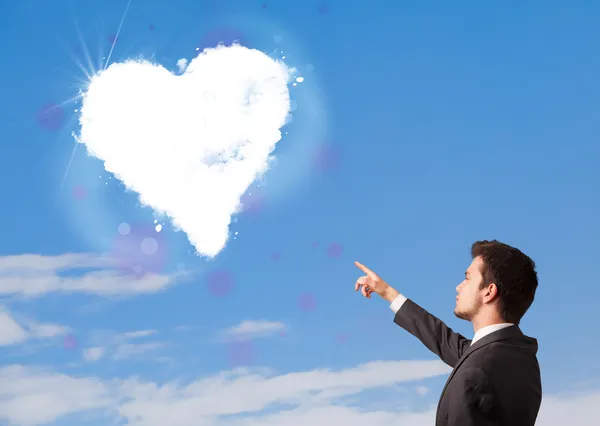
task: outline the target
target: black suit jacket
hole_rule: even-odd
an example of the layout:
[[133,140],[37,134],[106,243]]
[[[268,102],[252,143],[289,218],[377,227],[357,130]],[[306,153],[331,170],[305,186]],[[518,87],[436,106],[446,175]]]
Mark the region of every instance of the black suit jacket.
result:
[[534,426],[542,399],[540,370],[536,355],[538,346],[536,339],[525,336],[516,324],[491,333],[471,345],[471,341],[453,331],[442,322],[409,299],[403,305],[395,315],[394,322],[416,337],[444,362],[453,368],[440,397],[436,417],[436,426]]

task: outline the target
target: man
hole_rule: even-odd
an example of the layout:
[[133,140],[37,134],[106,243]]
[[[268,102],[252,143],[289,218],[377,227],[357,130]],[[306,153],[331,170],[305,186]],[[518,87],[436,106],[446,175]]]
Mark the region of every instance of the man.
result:
[[457,288],[455,315],[472,323],[475,334],[473,339],[469,340],[449,328],[441,321],[401,294],[364,265],[354,262],[366,275],[357,280],[355,289],[369,299],[374,292],[388,301],[395,314],[394,322],[416,337],[430,350],[453,369],[442,392],[436,414],[436,426],[534,426],[542,396],[540,372],[537,357],[537,341],[524,335],[518,326],[521,319],[532,303],[538,283],[535,263],[518,249],[494,240],[474,242],[471,251],[473,261],[465,273],[465,279]]

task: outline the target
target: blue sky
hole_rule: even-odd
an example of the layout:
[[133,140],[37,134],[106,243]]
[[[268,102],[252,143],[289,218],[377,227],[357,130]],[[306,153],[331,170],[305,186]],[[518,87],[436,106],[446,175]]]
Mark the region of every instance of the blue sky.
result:
[[[321,3],[313,1],[132,2],[122,22],[128,1],[0,2],[0,32],[4,62],[0,69],[3,170],[0,253],[0,379],[0,422],[17,425],[127,424],[132,425],[262,425],[331,424],[332,418],[351,424],[433,424],[433,411],[448,372],[420,343],[392,323],[393,314],[382,300],[365,300],[352,290],[359,273],[352,261],[361,260],[406,295],[469,337],[473,328],[453,316],[455,288],[469,264],[469,246],[477,239],[497,239],[522,249],[536,261],[541,282],[535,302],[521,324],[525,333],[538,339],[545,397],[539,424],[552,425],[570,421],[583,426],[600,413],[600,367],[596,361],[600,343],[589,335],[599,326],[594,310],[600,293],[594,265],[600,239],[598,190],[600,70],[598,17],[600,6],[574,1],[480,3],[354,1]],[[152,60],[175,72],[179,58],[193,59],[197,47],[224,37],[240,36],[246,45],[266,53],[285,52],[287,62],[306,77],[302,87],[292,91],[293,117],[274,153],[277,160],[254,191],[264,201],[234,217],[228,246],[213,260],[199,258],[182,232],[176,232],[163,217],[160,244],[161,263],[148,261],[158,276],[134,278],[102,263],[123,222],[142,233],[151,232],[156,217],[80,146],[73,154],[78,105],[66,101],[76,96],[85,76],[76,64],[89,52],[94,65],[106,60],[118,31],[110,63],[140,57]],[[207,282],[216,270],[233,276],[233,290],[222,297],[212,293]],[[37,119],[41,107],[61,103],[64,116],[54,129]],[[231,329],[245,324],[246,333],[234,334],[246,343],[231,343]],[[330,152],[337,160],[320,167],[318,152]],[[305,297],[314,298],[315,309],[302,308]],[[342,249],[338,256],[327,255],[331,244]],[[110,275],[91,275],[109,269]]]

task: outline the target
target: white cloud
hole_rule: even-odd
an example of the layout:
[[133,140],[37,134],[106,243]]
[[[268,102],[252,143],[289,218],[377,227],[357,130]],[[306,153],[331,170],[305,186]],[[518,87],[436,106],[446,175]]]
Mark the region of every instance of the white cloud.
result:
[[16,344],[24,342],[28,338],[28,334],[14,319],[9,313],[4,311],[0,309],[0,346],[4,346]]
[[177,277],[183,275],[155,275],[149,274],[139,278],[134,278],[114,268],[111,260],[105,256],[89,254],[66,254],[54,256],[46,256],[26,254],[22,255],[0,257],[0,295],[19,295],[27,297],[34,297],[50,293],[84,293],[105,296],[130,295],[148,293],[155,293],[173,285]]
[[28,326],[29,332],[32,337],[41,338],[50,338],[67,334],[71,330],[70,327],[54,324],[46,324],[38,323],[33,321],[29,321]]
[[136,338],[147,337],[155,334],[159,332],[156,330],[137,330],[139,331],[127,332],[122,334],[122,338],[126,340]]
[[83,356],[86,361],[96,361],[102,358],[106,352],[105,348],[101,347],[90,347],[92,348],[87,348],[83,350]]
[[[398,396],[390,392],[392,387],[413,381],[447,374],[450,368],[438,361],[377,361],[340,371],[318,370],[277,375],[266,371],[239,370],[227,372],[187,383],[173,382],[162,384],[133,378],[125,380],[103,380],[92,377],[77,377],[16,365],[0,368],[0,419],[17,426],[34,426],[47,424],[70,414],[83,413],[100,416],[119,416],[123,424],[133,426],[202,426],[206,425],[217,426],[329,426],[333,424],[383,426],[391,424],[408,424],[412,426],[429,426],[433,424],[436,400],[432,399],[430,408],[424,411],[410,410],[410,405],[394,399]],[[600,390],[584,394],[545,396],[537,425],[542,426],[561,426],[565,424],[592,426],[600,413]],[[378,399],[385,403],[386,409],[370,409],[357,403],[360,391],[380,391]]]
[[16,255],[0,257],[0,274],[13,273],[22,271],[41,272],[53,272],[72,269],[83,268],[105,267],[111,264],[108,258],[99,256],[92,256],[84,254],[65,254],[57,256],[45,256],[37,254],[24,254],[22,255]]
[[153,350],[162,348],[167,345],[163,342],[152,342],[148,343],[133,344],[129,343],[118,345],[115,350],[113,358],[116,360],[120,360],[137,356],[141,355]]
[[221,333],[221,337],[226,340],[243,340],[267,337],[283,332],[286,328],[285,324],[281,322],[260,320],[260,321],[246,320],[241,322],[241,323],[226,330]]
[[163,67],[146,61],[131,61],[113,64],[92,79],[82,101],[78,142],[85,144],[89,153],[103,161],[106,169],[139,195],[142,204],[152,207],[157,213],[169,216],[176,227],[184,231],[199,255],[214,257],[224,248],[228,238],[231,216],[240,210],[240,198],[250,185],[267,170],[275,145],[282,137],[280,129],[285,125],[290,109],[289,82],[292,70],[282,63],[257,50],[236,45],[206,50],[190,61],[183,75],[174,75]]
[[600,416],[600,389],[592,392],[584,393],[583,392],[571,394],[544,396],[542,403],[542,408],[536,425],[543,426],[566,424],[570,424],[580,426],[589,426],[596,425]]
[[417,395],[418,394],[424,396],[429,393],[429,388],[424,386],[420,386],[416,388]]
[[116,402],[107,385],[97,378],[77,378],[61,374],[47,372],[19,365],[11,365],[0,369],[0,420],[6,420],[10,424],[21,426],[33,426],[47,424],[65,415],[91,410],[108,408]]
[[94,336],[90,339],[91,347],[84,349],[83,356],[86,361],[95,362],[102,358],[108,353],[112,353],[112,360],[121,360],[142,355],[148,352],[162,348],[166,346],[165,342],[130,343],[131,340],[141,339],[158,334],[157,330],[145,329],[147,330],[141,330],[121,333],[119,334],[107,332],[96,332]]
[[22,343],[29,339],[36,338],[42,339],[45,338],[50,338],[66,334],[70,331],[69,327],[53,324],[44,324],[28,319],[22,321],[18,321],[4,308],[0,305],[0,346],[7,346]]

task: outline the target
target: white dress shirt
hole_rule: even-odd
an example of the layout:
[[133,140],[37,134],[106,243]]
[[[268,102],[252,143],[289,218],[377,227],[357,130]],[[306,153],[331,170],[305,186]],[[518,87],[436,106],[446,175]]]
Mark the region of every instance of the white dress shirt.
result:
[[[480,329],[476,332],[471,342],[471,345],[485,336],[491,333],[513,325],[515,325],[511,323],[500,323],[487,326]],[[396,314],[406,301],[407,299],[404,295],[400,294],[390,303],[390,309]]]

